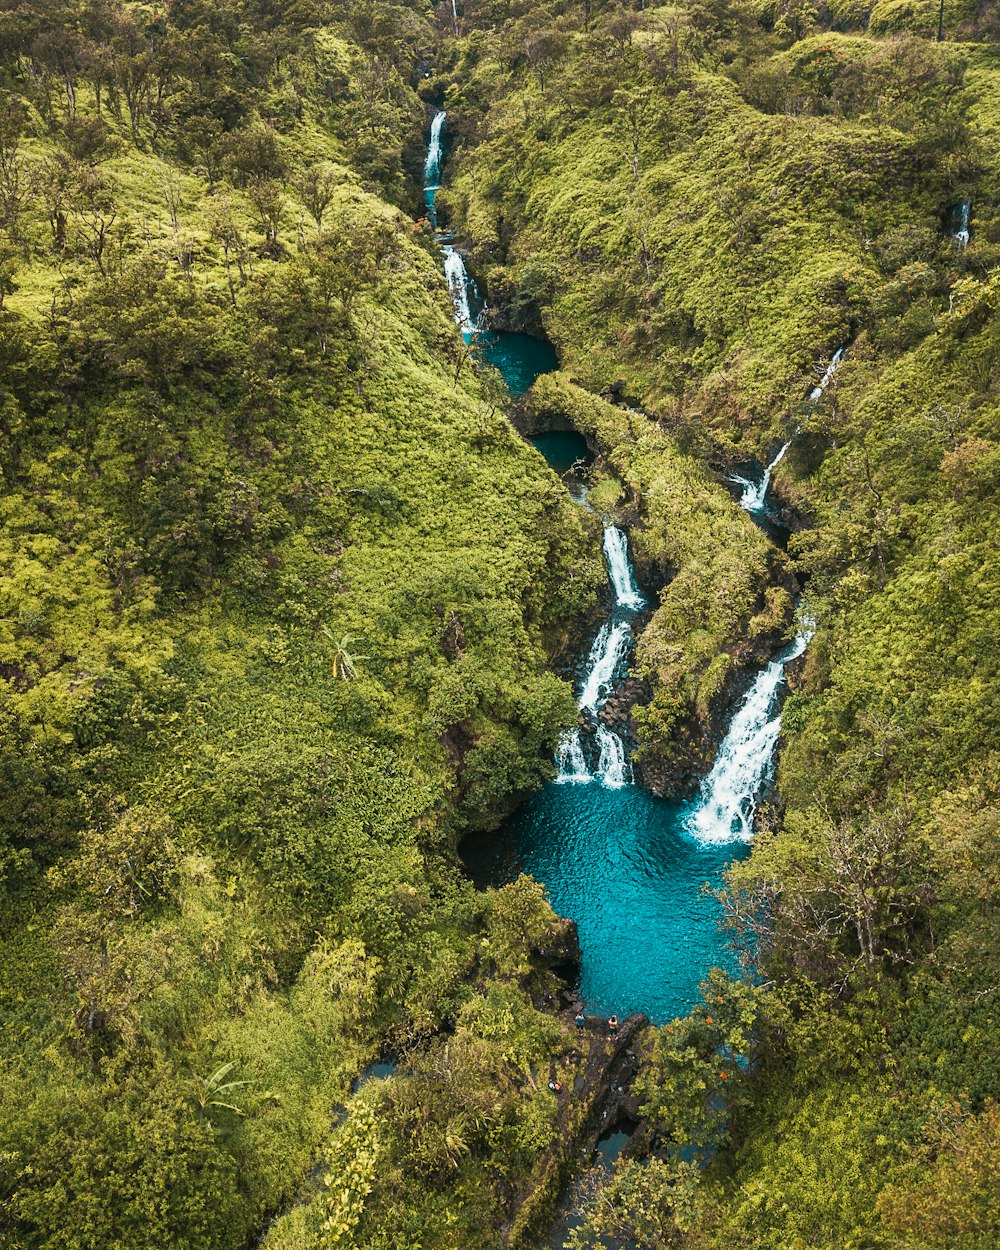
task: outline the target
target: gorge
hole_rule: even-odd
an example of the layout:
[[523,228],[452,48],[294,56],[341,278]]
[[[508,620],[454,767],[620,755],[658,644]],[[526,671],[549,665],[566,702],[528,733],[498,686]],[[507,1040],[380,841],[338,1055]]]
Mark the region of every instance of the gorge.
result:
[[[785,666],[804,652],[810,634],[805,628],[750,684],[721,740],[714,764],[693,801],[658,799],[634,782],[626,738],[601,718],[602,708],[627,675],[635,629],[647,604],[632,571],[626,534],[607,516],[602,528],[602,554],[608,578],[609,614],[591,643],[577,684],[580,727],[566,731],[556,752],[556,777],[519,809],[500,834],[472,838],[464,853],[475,881],[497,885],[525,870],[543,884],[556,910],[576,922],[583,956],[579,992],[586,1010],[604,1016],[640,1013],[659,1024],[684,1013],[698,1000],[700,984],[712,966],[734,966],[719,931],[721,915],[705,887],[718,889],[725,867],[744,853],[752,838],[754,812],[771,779],[780,730],[780,706]],[[487,311],[458,251],[442,237],[445,270],[459,328],[468,341],[480,344],[484,359],[498,368],[513,395],[525,391],[544,369],[536,366],[540,351],[527,336],[490,331]],[[444,110],[437,111],[432,121],[425,170],[429,204],[442,178]],[[740,506],[753,515],[762,514],[771,473],[789,448],[786,442],[757,485],[746,482]],[[843,353],[837,352],[811,398],[822,396]],[[563,474],[568,467],[558,442],[550,450],[552,468]]]
[[683,0],[666,7],[625,0],[0,0],[0,1244],[14,1250],[988,1250],[1000,1245],[1000,558],[1000,3]]

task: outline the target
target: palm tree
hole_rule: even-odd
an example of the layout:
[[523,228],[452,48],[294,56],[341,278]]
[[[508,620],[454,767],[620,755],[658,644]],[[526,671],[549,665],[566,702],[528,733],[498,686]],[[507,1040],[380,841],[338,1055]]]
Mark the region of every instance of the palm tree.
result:
[[330,629],[326,626],[322,626],[321,631],[334,646],[334,655],[331,666],[334,677],[340,676],[343,681],[354,680],[357,676],[357,661],[371,658],[365,655],[353,655],[349,649],[355,638],[355,635],[345,634],[338,640]]

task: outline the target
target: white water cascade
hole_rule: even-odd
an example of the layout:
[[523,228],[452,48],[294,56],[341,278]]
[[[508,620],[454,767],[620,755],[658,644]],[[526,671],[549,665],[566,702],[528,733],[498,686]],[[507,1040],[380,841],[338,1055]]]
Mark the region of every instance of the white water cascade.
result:
[[954,237],[958,244],[960,250],[964,250],[967,247],[970,240],[970,219],[971,203],[966,200],[961,203],[959,207],[959,227],[955,233]]
[[718,752],[712,770],[702,784],[698,805],[687,820],[688,830],[702,843],[716,843],[752,840],[753,820],[761,791],[770,775],[781,725],[781,714],[774,711],[774,704],[788,663],[803,653],[812,635],[812,628],[804,628],[790,645],[758,675],[733,719]]
[[624,620],[603,625],[594,642],[588,660],[588,672],[578,702],[580,709],[596,714],[610,693],[615,673],[631,646],[632,632],[629,622]]
[[603,724],[599,722],[596,735],[599,752],[597,775],[605,787],[619,789],[631,782],[631,771],[626,757],[625,746],[621,738]]
[[580,729],[564,732],[557,748],[555,760],[558,770],[557,781],[561,783],[589,782],[594,779],[588,770],[583,752]]
[[609,575],[615,595],[617,605],[631,609],[638,609],[644,606],[645,602],[635,582],[628,555],[628,546],[625,534],[614,525],[609,525],[604,529],[603,548]]
[[[473,313],[473,301],[477,299],[475,284],[469,276],[462,255],[447,242],[453,237],[449,234],[435,231],[435,236],[442,249],[445,273],[454,308],[455,321],[468,342],[479,329],[479,320]],[[447,115],[446,110],[438,110],[432,120],[424,167],[424,187],[429,219],[436,227],[437,217],[434,202],[434,193],[439,190],[444,152],[444,128]]]
[[773,471],[785,456],[793,440],[787,440],[772,461],[768,464],[759,483],[754,483],[747,479],[735,475],[730,479],[743,485],[744,489],[739,504],[750,513],[758,513],[764,509],[765,501]]
[[[800,425],[795,431],[792,437],[783,444],[774,458],[767,466],[760,481],[756,483],[740,475],[732,474],[728,480],[744,487],[739,503],[744,509],[752,514],[759,514],[765,511],[766,497],[768,492],[773,471],[783,459],[801,429]],[[822,397],[833,378],[846,350],[843,346],[835,352],[820,381],[811,391],[809,400],[814,403]]]
[[435,115],[432,121],[428,146],[424,164],[425,191],[437,190],[440,184],[441,168],[443,152],[443,130],[446,117],[446,110],[440,110]]
[[812,390],[809,397],[811,402],[815,402],[821,398],[832,380],[843,357],[845,349],[842,347],[835,352],[819,383]]
[[455,321],[465,336],[470,337],[478,331],[478,324],[472,312],[470,296],[476,291],[474,285],[467,272],[461,255],[449,245],[443,245],[445,273],[455,310]]
[[[614,680],[632,645],[632,626],[628,615],[605,621],[596,635],[587,659],[586,672],[577,702],[579,708],[593,724],[597,763],[593,775],[588,769],[584,752],[582,731],[578,728],[564,733],[556,752],[557,783],[589,782],[596,779],[609,788],[621,788],[631,783],[632,776],[625,745],[620,736],[601,722],[598,714],[612,693]],[[630,614],[643,606],[645,602],[636,584],[628,555],[627,537],[616,527],[608,524],[604,531],[603,547],[608,573],[615,595],[616,608]]]

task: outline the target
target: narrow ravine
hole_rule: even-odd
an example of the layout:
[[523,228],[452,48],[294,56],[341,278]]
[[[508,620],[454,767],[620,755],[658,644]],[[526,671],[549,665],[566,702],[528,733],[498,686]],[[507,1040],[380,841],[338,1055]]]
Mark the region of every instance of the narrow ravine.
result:
[[[686,1012],[699,997],[699,985],[711,967],[731,963],[719,930],[719,905],[704,885],[719,886],[725,866],[748,853],[758,801],[770,784],[780,727],[780,703],[786,665],[805,648],[809,635],[806,629],[753,679],[725,734],[714,764],[695,799],[682,802],[660,799],[634,783],[628,743],[600,714],[627,674],[638,619],[648,605],[630,562],[627,534],[610,518],[604,520],[601,549],[608,578],[608,613],[591,642],[576,691],[580,722],[563,736],[556,753],[556,777],[519,809],[501,832],[466,840],[462,854],[479,884],[497,884],[524,870],[546,885],[554,908],[577,922],[583,958],[579,992],[588,1012],[600,1015],[642,1013],[657,1023]],[[437,232],[458,327],[501,372],[512,392],[523,391],[544,369],[557,367],[554,353],[535,339],[486,331],[487,313],[450,234]],[[428,214],[436,225],[435,195],[441,175],[447,120],[440,110],[433,118],[426,165]],[[742,504],[753,514],[763,513],[771,473],[789,447],[787,443],[756,484],[746,480]],[[562,442],[540,438],[537,445],[558,473],[566,469]],[[841,356],[838,352],[819,385],[821,391],[829,384]]]

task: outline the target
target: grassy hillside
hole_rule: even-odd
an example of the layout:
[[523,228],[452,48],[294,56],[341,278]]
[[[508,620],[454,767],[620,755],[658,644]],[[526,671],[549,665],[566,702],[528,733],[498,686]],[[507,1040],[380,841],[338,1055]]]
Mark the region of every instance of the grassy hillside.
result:
[[[989,1040],[997,1035],[995,828],[997,567],[994,534],[1000,441],[996,396],[997,84],[995,10],[945,7],[945,41],[933,42],[936,8],[696,5],[647,10],[553,7],[512,12],[508,22],[477,8],[449,63],[464,139],[453,184],[440,197],[512,320],[545,325],[573,376],[598,390],[617,382],[677,441],[722,474],[748,453],[768,460],[779,439],[797,435],[775,478],[779,497],[798,517],[788,550],[819,626],[786,709],[777,801],[750,857],[731,872],[726,902],[735,938],[757,963],[761,992],[720,983],[688,1021],[660,1031],[644,1091],[655,1126],[651,1157],[626,1164],[598,1194],[573,1246],[598,1246],[608,1234],[651,1246],[988,1248],[998,1237],[996,1117],[1000,1087]],[[821,401],[807,399],[835,348],[847,345],[845,362]],[[972,199],[972,238],[964,251],[952,237],[959,201]],[[688,1165],[692,1141],[713,1158],[702,1173]],[[610,452],[624,462],[635,453],[631,431]]]
[[[409,1056],[372,1149],[397,1178],[384,1201],[417,1222],[428,1176],[441,1194],[493,1157],[503,1165],[455,1230],[445,1202],[421,1218],[449,1246],[494,1233],[497,1204],[554,1135],[555,1104],[532,1074],[561,1044],[559,1027],[535,1008],[553,988],[538,949],[559,947],[563,931],[536,886],[477,895],[455,866],[459,831],[495,823],[515,796],[544,779],[556,734],[575,714],[570,688],[544,667],[593,600],[598,570],[559,482],[484,395],[456,330],[433,242],[393,205],[414,202],[425,113],[413,89],[416,59],[433,37],[422,10],[359,7],[345,20],[326,7],[243,4],[2,6],[0,140],[3,253],[0,586],[0,907],[5,938],[0,966],[0,1241],[13,1247],[242,1247],[303,1184],[361,1067],[386,1049]],[[437,1070],[443,1027],[471,1040],[448,1061],[482,1103],[462,1128]],[[343,1168],[365,1168],[368,1089],[348,1118],[354,1147]]]

